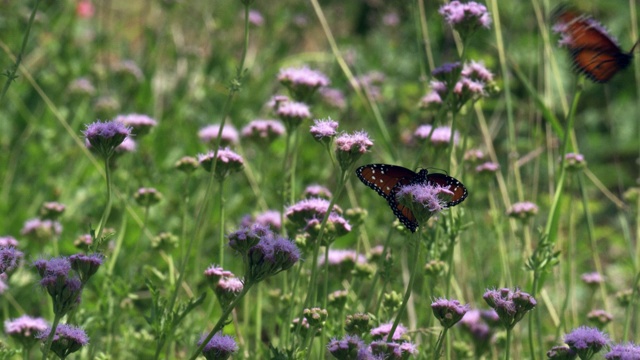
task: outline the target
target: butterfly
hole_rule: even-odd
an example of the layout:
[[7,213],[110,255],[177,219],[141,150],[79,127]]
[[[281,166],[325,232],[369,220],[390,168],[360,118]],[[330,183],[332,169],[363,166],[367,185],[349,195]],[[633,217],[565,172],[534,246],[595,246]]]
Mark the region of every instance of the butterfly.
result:
[[588,78],[598,83],[606,83],[618,72],[629,66],[633,58],[633,51],[636,45],[628,52],[624,52],[615,40],[602,25],[590,17],[579,13],[566,6],[559,6],[552,15],[555,24],[553,29],[562,35],[561,43],[569,48],[574,66],[577,70]]
[[403,225],[413,232],[415,232],[419,224],[411,210],[398,202],[396,196],[399,189],[403,186],[415,184],[426,184],[439,185],[453,193],[449,199],[445,202],[444,206],[449,207],[454,206],[460,203],[467,197],[468,193],[466,187],[458,180],[445,174],[439,173],[429,174],[427,170],[422,169],[417,173],[409,169],[399,166],[383,164],[370,164],[359,167],[356,171],[357,177],[366,185],[374,190],[381,196],[386,199],[393,212]]

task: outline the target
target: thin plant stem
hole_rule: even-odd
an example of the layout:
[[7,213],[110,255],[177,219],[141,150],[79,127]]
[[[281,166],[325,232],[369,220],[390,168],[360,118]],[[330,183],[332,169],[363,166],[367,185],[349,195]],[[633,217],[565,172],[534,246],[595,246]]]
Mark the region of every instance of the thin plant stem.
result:
[[104,160],[105,164],[105,170],[107,189],[107,202],[101,218],[97,228],[95,232],[95,236],[93,240],[96,245],[96,247],[99,246],[102,238],[102,234],[106,225],[111,210],[112,204],[112,181],[110,165],[110,157],[106,157]]
[[51,347],[56,331],[58,325],[62,317],[60,315],[56,314],[55,314],[50,333],[49,334],[45,343],[43,351],[42,360],[46,360],[50,351]]
[[630,326],[632,318],[631,314],[632,314],[637,303],[638,293],[638,285],[640,282],[640,272],[638,272],[635,277],[632,286],[632,294],[631,299],[629,303],[625,309],[625,319],[623,337],[623,341],[626,342],[628,341],[629,335]]
[[413,269],[412,269],[408,285],[403,298],[403,301],[400,308],[397,313],[396,318],[390,331],[387,338],[387,342],[392,342],[395,331],[399,324],[401,316],[402,316],[406,307],[412,292],[413,285],[419,268],[419,264],[421,245],[420,232],[415,232],[410,235],[411,241],[415,247],[413,261]]
[[23,56],[25,52],[29,37],[30,33],[40,1],[41,0],[36,0],[35,4],[31,13],[23,39],[20,51],[17,55],[14,65],[4,74],[7,78],[1,93],[0,94],[0,103],[3,101],[6,94],[11,83],[17,78],[16,74],[20,66]]
[[224,178],[219,181],[220,187],[218,194],[219,208],[219,222],[220,226],[219,233],[219,262],[220,266],[224,267],[224,251],[225,247],[224,234],[224,220],[225,216],[224,209],[225,211],[224,204]]
[[[506,335],[505,350],[505,354],[504,359],[506,360],[510,360],[511,341],[512,339],[512,329],[510,328],[508,329],[506,329]],[[532,351],[532,357],[534,353]],[[532,358],[535,359],[535,357]]]
[[218,321],[208,335],[203,339],[201,344],[189,359],[190,360],[195,360],[215,334],[221,330],[224,326],[228,317],[239,302],[248,292],[254,284],[253,282],[248,282],[244,284],[244,285],[242,290],[232,302],[225,308]]
[[434,346],[433,359],[435,360],[440,358],[442,352],[442,348],[444,343],[444,340],[448,332],[449,328],[444,328],[441,332],[437,340],[435,347]]

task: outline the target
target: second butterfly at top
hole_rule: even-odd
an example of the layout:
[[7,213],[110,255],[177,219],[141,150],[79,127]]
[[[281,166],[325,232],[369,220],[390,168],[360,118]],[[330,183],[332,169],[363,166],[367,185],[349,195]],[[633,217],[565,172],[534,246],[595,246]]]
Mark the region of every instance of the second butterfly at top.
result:
[[404,226],[405,226],[414,233],[419,225],[411,210],[397,201],[396,195],[401,186],[416,184],[425,184],[438,185],[450,191],[453,195],[445,202],[444,207],[454,206],[460,203],[467,197],[468,193],[466,188],[461,182],[454,178],[445,174],[437,173],[429,174],[427,170],[422,169],[417,173],[409,169],[399,166],[383,164],[369,164],[358,168],[355,173],[363,183],[374,190],[387,201],[396,216]]
[[635,45],[628,53],[622,50],[615,39],[610,35],[602,25],[590,17],[579,13],[567,6],[559,6],[551,16],[554,23],[553,30],[562,35],[560,45],[565,46],[570,50],[574,67],[588,78],[599,83],[604,83],[608,81],[618,72],[629,66],[633,58],[633,52]]

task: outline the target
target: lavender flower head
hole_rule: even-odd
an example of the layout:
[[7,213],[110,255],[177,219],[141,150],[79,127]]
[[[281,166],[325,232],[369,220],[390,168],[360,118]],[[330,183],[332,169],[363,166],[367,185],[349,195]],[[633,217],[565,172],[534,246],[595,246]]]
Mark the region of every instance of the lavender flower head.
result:
[[604,355],[605,360],[636,360],[640,359],[640,346],[631,343],[625,344],[616,344],[611,347],[611,351]]
[[346,335],[341,339],[333,338],[327,345],[327,349],[335,358],[339,360],[345,359],[358,359],[358,352],[362,349],[366,347],[364,341],[357,336],[351,335]]
[[[439,67],[432,70],[431,75],[437,79],[443,82],[442,85],[446,84],[452,76],[457,75],[457,71],[461,66],[461,62],[454,62],[452,63],[445,63]],[[434,85],[432,82],[432,87],[435,91],[440,92],[447,89],[441,87],[441,85]]]
[[252,8],[249,12],[248,20],[250,24],[251,24],[258,27],[262,26],[264,23],[264,18],[260,12]]
[[511,217],[517,218],[522,220],[526,220],[538,213],[538,209],[537,205],[531,202],[526,201],[524,202],[519,202],[512,204],[511,208],[507,211],[507,215]]
[[[203,354],[207,360],[226,360],[234,353],[239,349],[233,337],[226,335],[224,335],[220,332],[214,335],[207,343],[204,347],[202,351]],[[206,338],[204,334],[198,342],[198,346],[202,345],[202,344]]]
[[14,247],[18,246],[18,242],[17,241],[14,237],[10,236],[0,236],[0,247]]
[[564,340],[567,345],[578,354],[579,357],[584,360],[590,359],[593,355],[601,351],[606,346],[609,341],[608,337],[606,335],[596,328],[583,327],[572,330],[569,334],[565,335]]
[[95,87],[91,81],[91,80],[85,77],[81,77],[72,81],[68,86],[67,90],[71,95],[82,96],[93,96],[96,91]]
[[209,151],[207,154],[198,154],[198,160],[200,164],[206,171],[211,172],[213,168],[213,162],[217,162],[215,173],[216,178],[220,181],[224,180],[229,175],[241,171],[244,165],[244,161],[242,157],[228,148],[220,148],[217,153],[217,160],[214,160],[215,153],[214,151]]
[[582,154],[572,153],[568,153],[566,154],[565,155],[565,165],[567,169],[567,170],[574,171],[579,170],[585,167],[586,165],[586,161],[583,155]]
[[76,276],[71,276],[70,272],[72,265],[69,259],[65,257],[61,257],[48,260],[40,259],[35,261],[33,265],[36,269],[41,277],[40,285],[48,292],[53,301],[53,306],[54,314],[62,316],[74,308],[79,302],[82,289],[82,281]]
[[318,89],[329,85],[329,80],[322,72],[305,67],[299,68],[291,68],[281,69],[279,74],[278,79],[283,85],[287,87],[292,97],[298,101],[307,101],[315,92]]
[[[86,346],[89,342],[89,338],[82,328],[60,323],[56,328],[54,337],[51,345],[51,349],[56,355],[62,359]],[[43,341],[46,341],[52,329],[49,327],[42,332],[38,334],[37,338]]]
[[482,318],[480,310],[468,310],[459,323],[471,336],[477,354],[481,354],[488,350],[492,333],[490,326]]
[[601,309],[597,309],[590,311],[587,315],[587,319],[595,325],[599,327],[603,327],[609,323],[613,320],[613,315],[612,315],[606,311]]
[[408,359],[410,356],[418,353],[417,347],[413,343],[407,342],[387,342],[383,340],[373,341],[370,345],[371,352],[374,359],[383,358],[381,359],[399,360]]
[[138,189],[134,194],[134,198],[139,205],[147,207],[154,205],[158,203],[162,200],[163,196],[157,189],[153,188],[143,188]]
[[347,108],[347,102],[344,94],[341,90],[327,87],[321,87],[319,92],[324,102],[330,106],[341,110]]
[[115,148],[115,154],[131,153],[136,151],[137,149],[137,142],[130,137],[127,137],[122,143]]
[[252,121],[242,129],[241,133],[244,138],[259,142],[264,142],[269,143],[284,134],[286,130],[283,124],[277,120],[268,120],[258,119]]
[[114,121],[104,122],[98,121],[87,125],[84,135],[89,148],[105,159],[109,158],[114,154],[116,147],[122,143],[127,137],[131,136],[131,128],[119,122]]
[[13,247],[0,247],[0,274],[4,274],[13,270],[18,267],[20,260],[25,256],[22,252]]
[[301,102],[288,101],[280,104],[277,108],[276,113],[283,122],[288,132],[291,133],[295,129],[305,120],[311,118],[311,113],[309,107],[305,104]]
[[500,168],[499,164],[492,162],[486,162],[479,165],[475,168],[476,173],[481,174],[492,174],[496,173],[499,169]]
[[[323,218],[327,211],[330,203],[327,199],[311,198],[302,200],[288,207],[285,212],[285,217],[295,225],[300,228],[305,227],[310,219],[317,218]],[[342,213],[342,209],[335,205],[334,205],[332,210],[338,213]]]
[[314,184],[307,186],[303,192],[303,196],[307,198],[313,198],[313,197],[326,199],[330,199],[332,196],[332,194],[330,190],[323,186],[318,184]]
[[244,288],[244,284],[240,279],[233,277],[224,277],[219,279],[217,283],[213,289],[216,296],[221,305],[222,308],[227,308],[236,298],[240,294]]
[[[367,262],[365,255],[359,254],[354,250],[350,249],[329,249],[328,258],[328,264],[332,266],[348,264],[352,267],[357,263],[363,264]],[[325,262],[325,255],[320,255],[318,259],[318,266],[323,266]]]
[[[220,124],[212,124],[214,125],[209,125],[199,130],[198,136],[202,142],[209,144],[215,144],[217,139],[220,128]],[[223,127],[220,142],[221,146],[228,146],[237,144],[239,140],[239,135],[237,130],[233,126],[229,124],[225,124],[224,129]]]
[[470,308],[468,304],[463,306],[458,300],[448,300],[444,298],[439,298],[434,301],[431,305],[434,315],[438,320],[444,328],[449,328],[456,324],[457,322],[461,320]]
[[592,272],[588,273],[581,274],[581,278],[584,283],[592,287],[597,288],[600,284],[604,282],[604,278],[600,273],[596,272]]
[[220,266],[214,264],[209,267],[204,271],[204,275],[209,278],[214,279],[215,282],[224,277],[234,277],[234,274],[230,271],[225,270]]
[[69,261],[73,270],[75,270],[83,284],[84,284],[88,281],[90,277],[94,275],[102,264],[104,259],[104,255],[99,253],[89,254],[90,255],[82,254],[74,254],[69,257]]
[[467,3],[461,3],[460,1],[454,0],[440,7],[439,12],[444,18],[446,22],[459,31],[464,38],[472,33],[481,27],[488,29],[490,27],[492,20],[490,15],[485,6],[474,1],[471,1]]
[[[435,146],[448,146],[452,138],[451,134],[451,127],[447,126],[442,126],[434,128],[430,125],[426,124],[418,127],[414,133],[414,136],[419,139],[429,139],[431,143]],[[454,144],[457,145],[459,142],[459,133],[455,130],[453,137]]]
[[553,346],[546,354],[549,359],[564,360],[572,360],[576,358],[577,354],[572,349],[567,346]]
[[[340,215],[334,212],[332,212],[329,216],[325,225],[323,240],[323,245],[330,245],[336,238],[341,237],[349,233],[352,228],[348,221]],[[315,238],[319,236],[321,228],[322,219],[318,218],[312,218],[307,223],[305,230]]]
[[142,136],[148,134],[153,127],[157,126],[157,121],[146,115],[133,113],[135,114],[118,115],[113,121],[119,122],[131,128],[134,133],[138,136]]
[[[381,340],[387,338],[393,326],[393,322],[389,322],[372,329],[370,333],[374,340]],[[396,341],[401,340],[403,336],[407,331],[406,327],[401,324],[399,324],[395,330],[393,334],[392,340]]]
[[314,120],[314,124],[310,128],[310,132],[314,137],[317,141],[322,142],[327,144],[335,137],[337,133],[338,123],[330,118],[325,119],[318,119]]
[[336,152],[337,158],[342,170],[346,171],[364,154],[369,151],[374,144],[365,131],[357,131],[351,134],[344,133],[335,138]]
[[256,214],[254,223],[262,226],[266,226],[275,231],[281,230],[282,225],[281,223],[280,212],[273,210],[267,210],[257,215]]
[[37,340],[36,335],[46,330],[49,325],[46,320],[39,318],[34,318],[27,315],[24,315],[18,318],[4,321],[4,325],[5,333],[11,337],[17,340],[26,348],[31,348]]
[[266,226],[264,226],[255,224],[249,227],[243,227],[227,235],[229,242],[229,247],[241,254],[246,254],[251,248],[255,246],[263,239],[268,237],[273,239],[274,233]]
[[[429,183],[418,183],[399,187],[395,195],[400,204],[408,207],[413,213],[418,223],[425,223],[430,217],[446,208],[446,202],[445,197],[455,194],[452,191],[439,185],[433,185]],[[415,230],[411,228],[412,232]]]
[[38,218],[34,218],[26,221],[21,231],[21,235],[26,235],[35,240],[49,240],[60,235],[62,231],[62,225],[58,221],[48,220],[42,220]]
[[64,204],[56,202],[44,202],[40,208],[39,213],[42,219],[51,220],[55,220],[59,218],[64,212],[66,208]]
[[277,274],[290,268],[300,259],[300,251],[293,242],[288,239],[273,235],[275,236],[266,236],[260,239],[260,242],[249,250],[246,258],[248,262],[248,274],[246,274],[246,282],[255,283]]
[[529,294],[521,291],[517,288],[514,292],[507,288],[503,288],[498,290],[487,290],[483,296],[488,305],[494,309],[498,315],[505,329],[511,329],[523,318],[526,313],[534,308],[537,304],[536,300]]

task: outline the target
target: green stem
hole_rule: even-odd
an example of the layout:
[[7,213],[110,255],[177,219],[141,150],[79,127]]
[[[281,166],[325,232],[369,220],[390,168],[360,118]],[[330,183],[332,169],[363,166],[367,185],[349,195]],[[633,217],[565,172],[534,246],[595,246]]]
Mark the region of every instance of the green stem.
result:
[[7,79],[0,95],[0,101],[1,103],[6,94],[11,83],[17,78],[16,74],[18,70],[25,52],[31,28],[34,22],[35,17],[40,1],[41,0],[36,0],[34,7],[31,13],[23,39],[20,51],[16,57],[15,63],[10,70],[5,73]]
[[440,358],[445,337],[449,329],[450,328],[444,328],[440,334],[436,343],[435,348],[433,355],[433,359],[436,360]]
[[239,302],[248,292],[254,284],[253,282],[248,282],[244,284],[243,289],[233,301],[227,307],[223,312],[214,327],[207,336],[189,359],[190,360],[195,360],[202,351],[207,344],[215,334],[221,330],[224,326],[227,318]]
[[220,182],[220,189],[218,195],[219,199],[219,222],[220,226],[219,231],[219,263],[221,267],[224,267],[224,251],[225,247],[224,234],[224,200],[223,196],[224,186],[224,178]]
[[[534,312],[536,313],[530,315],[528,321],[528,327],[529,347],[531,355],[531,359],[534,360],[536,359],[536,349],[534,337],[535,330],[533,329],[534,325],[534,321],[539,319],[538,317],[539,311]],[[534,272],[534,276],[532,286],[531,295],[535,297],[539,284],[539,274],[536,269]],[[536,324],[539,330],[538,335],[538,339],[539,344],[542,344],[541,339],[541,332],[539,320]],[[507,346],[507,353],[509,350],[510,342],[511,329],[508,329],[507,332],[508,339]],[[505,359],[509,359],[507,356]]]
[[43,351],[42,360],[46,360],[52,344],[56,331],[58,325],[61,319],[60,315],[56,314],[54,317],[54,320],[52,324],[50,333],[49,334],[45,343]]
[[104,210],[101,218],[97,228],[95,232],[95,238],[93,239],[96,249],[100,244],[101,239],[102,241],[102,234],[106,225],[111,210],[112,204],[112,183],[111,172],[109,163],[111,157],[104,158],[105,164],[105,171],[107,187],[107,203]]
[[387,338],[387,342],[392,342],[394,333],[400,322],[400,319],[403,314],[409,300],[415,280],[419,268],[419,264],[421,245],[420,232],[415,232],[410,235],[414,244],[416,248],[414,252],[413,263],[413,268],[411,272],[409,282],[406,289],[401,307],[398,311],[396,318],[390,331]]
[[[510,350],[512,334],[512,329],[510,328],[506,330],[507,335],[506,340],[505,351],[505,355],[504,359],[506,360],[510,360]],[[534,354],[532,351],[532,355]]]
[[640,272],[636,274],[632,288],[633,289],[631,298],[628,304],[625,309],[625,320],[623,337],[623,341],[626,342],[628,341],[630,324],[632,319],[631,315],[637,302],[636,300],[638,296],[638,285],[640,282]]

